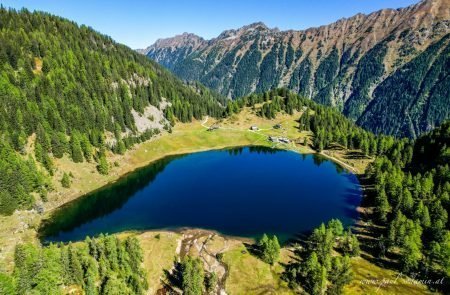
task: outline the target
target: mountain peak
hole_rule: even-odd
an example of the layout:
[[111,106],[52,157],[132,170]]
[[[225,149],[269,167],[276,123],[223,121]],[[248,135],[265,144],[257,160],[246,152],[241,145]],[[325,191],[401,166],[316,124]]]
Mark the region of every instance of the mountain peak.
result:
[[142,54],[146,55],[154,48],[170,48],[189,47],[193,49],[196,49],[206,44],[208,42],[201,37],[197,35],[192,33],[184,32],[184,33],[168,38],[161,38],[156,40],[154,44],[144,49],[138,49],[137,51]]
[[185,32],[181,34],[170,38],[167,38],[159,39],[155,42],[155,46],[157,44],[160,46],[164,46],[168,47],[172,46],[176,46],[181,43],[185,44],[186,45],[195,45],[195,44],[204,42],[205,40],[201,37],[197,35],[192,33]]
[[262,22],[255,22],[248,25],[243,26],[237,29],[232,29],[223,31],[217,38],[211,40],[230,40],[235,39],[243,35],[252,34],[259,32],[279,32],[279,28],[270,28],[267,26]]
[[269,28],[263,22],[259,21],[260,22],[255,22],[244,26],[237,30],[241,30],[256,29],[269,30]]

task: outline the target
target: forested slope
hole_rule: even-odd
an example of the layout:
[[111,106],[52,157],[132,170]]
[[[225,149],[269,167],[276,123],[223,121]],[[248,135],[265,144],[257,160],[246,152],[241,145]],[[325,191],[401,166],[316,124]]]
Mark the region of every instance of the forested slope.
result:
[[[363,154],[373,157],[374,161],[367,169],[366,174],[368,185],[363,206],[371,213],[364,216],[377,226],[370,229],[374,238],[363,242],[366,250],[370,254],[380,263],[386,263],[409,275],[419,273],[416,278],[424,276],[431,280],[437,281],[443,278],[447,282],[450,277],[450,234],[448,220],[448,213],[450,206],[450,121],[445,121],[441,126],[415,140],[406,138],[398,139],[391,136],[376,135],[359,127],[353,122],[333,108],[323,106],[289,92],[285,89],[278,89],[258,95],[252,95],[237,100],[235,108],[245,105],[263,104],[260,116],[273,117],[280,111],[291,113],[295,110],[304,110],[299,120],[299,130],[313,131],[312,145],[318,150],[331,149],[336,145],[353,150],[360,150]],[[297,282],[303,279],[297,272],[288,274],[289,279]],[[431,287],[443,290],[448,287],[448,283],[440,283]],[[319,249],[324,245],[318,245]]]
[[[109,172],[104,152],[109,149],[117,153],[122,153],[135,143],[149,138],[164,128],[170,131],[170,124],[178,120],[184,122],[201,118],[205,115],[221,116],[224,110],[217,101],[218,96],[200,85],[187,86],[158,65],[127,47],[115,42],[109,37],[98,33],[92,29],[47,13],[9,10],[0,7],[0,155],[0,213],[10,213],[17,208],[30,208],[34,199],[30,193],[37,190],[44,200],[49,184],[35,166],[34,160],[39,161],[51,176],[53,172],[53,159],[69,155],[74,162],[97,161],[100,174]],[[149,109],[166,117],[155,123]],[[137,126],[136,120],[150,123]]]

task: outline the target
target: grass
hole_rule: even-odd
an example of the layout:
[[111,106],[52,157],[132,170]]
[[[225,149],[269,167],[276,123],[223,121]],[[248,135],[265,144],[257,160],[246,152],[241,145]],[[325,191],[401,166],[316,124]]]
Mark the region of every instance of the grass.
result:
[[350,169],[353,172],[361,175],[365,173],[366,168],[374,159],[374,158],[364,155],[361,151],[357,150],[346,150],[340,147],[336,146],[329,149],[322,151],[322,154],[332,159],[336,159],[340,162],[344,163],[346,167]]
[[13,255],[16,243],[37,243],[36,234],[36,230],[40,221],[39,217],[29,211],[20,211],[15,213],[11,216],[0,216],[0,272],[10,272],[13,268]]
[[[229,275],[226,284],[228,294],[294,294],[280,278],[283,268],[280,264],[276,264],[272,267],[250,254],[249,254],[244,245],[240,244],[234,248],[225,253],[223,260],[229,267]],[[380,267],[361,257],[352,258],[352,269],[354,274],[352,282],[344,288],[344,294],[407,294],[411,295],[426,294],[434,294],[423,285],[413,284],[397,272]],[[282,249],[281,253],[280,262],[284,264],[288,263],[292,258],[292,253],[286,249]]]
[[[281,249],[280,262],[270,266],[248,252],[242,241],[227,237],[217,236],[208,242],[208,249],[212,252],[224,252],[223,259],[228,268],[228,276],[226,282],[226,288],[227,294],[235,295],[244,294],[295,294],[280,277],[283,270],[282,264],[288,263],[292,258],[292,252],[285,248]],[[411,295],[422,294],[434,294],[421,285],[413,284],[399,276],[397,272],[379,267],[362,257],[352,258],[352,267],[354,275],[352,282],[344,288],[344,294],[407,294]],[[162,287],[161,280],[164,276],[164,270],[170,270],[177,256],[176,249],[182,236],[178,233],[158,231],[156,232],[145,232],[137,235],[144,252],[144,266],[147,271],[147,276],[150,287],[148,294],[153,294]],[[379,286],[382,281],[388,282]],[[121,234],[124,238],[128,233]],[[195,257],[199,253],[192,253]]]
[[273,266],[272,267],[249,253],[243,244],[240,245],[224,253],[223,260],[228,266],[229,274],[226,283],[226,289],[229,294],[235,295],[242,294],[293,294],[293,293],[280,278],[283,269],[278,263]]
[[360,257],[352,259],[352,267],[354,274],[353,282],[344,288],[345,294],[406,294],[410,295],[423,294],[433,294],[423,285],[411,283],[404,278],[397,272],[380,267],[363,258]]
[[137,236],[140,241],[144,254],[144,267],[147,272],[147,277],[150,288],[147,294],[155,294],[157,290],[162,287],[161,280],[164,275],[164,270],[169,270],[172,268],[176,254],[176,250],[180,236],[179,234],[172,232],[145,232]]

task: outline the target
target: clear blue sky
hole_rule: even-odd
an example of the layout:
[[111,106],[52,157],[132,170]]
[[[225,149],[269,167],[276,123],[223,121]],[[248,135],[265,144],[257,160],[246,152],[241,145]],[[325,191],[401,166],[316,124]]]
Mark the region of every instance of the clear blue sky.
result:
[[282,30],[293,29],[305,29],[309,27],[327,24],[343,17],[349,17],[359,12],[368,13],[384,8],[401,8],[417,2],[419,0],[271,0],[159,0],[126,0],[120,1],[108,0],[0,0],[1,4],[6,7],[20,8],[25,7],[31,10],[40,10],[61,16],[92,27],[98,31],[111,36],[115,40],[134,48],[144,48],[151,44],[159,38],[169,37],[185,32],[194,33],[207,39],[215,37],[224,30],[240,27],[260,20],[270,27],[277,27]]

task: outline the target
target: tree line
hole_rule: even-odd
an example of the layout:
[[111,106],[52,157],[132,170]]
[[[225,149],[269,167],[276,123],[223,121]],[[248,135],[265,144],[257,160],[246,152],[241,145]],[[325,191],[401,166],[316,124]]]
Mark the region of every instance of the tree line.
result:
[[142,267],[143,255],[139,242],[134,236],[121,240],[115,236],[101,235],[97,238],[88,238],[84,241],[76,244],[59,245],[53,244],[43,247],[32,244],[21,244],[16,246],[14,257],[14,270],[12,274],[0,273],[0,290],[5,294],[63,294],[71,290],[77,290],[87,295],[116,294],[145,294],[148,287],[145,271]]

